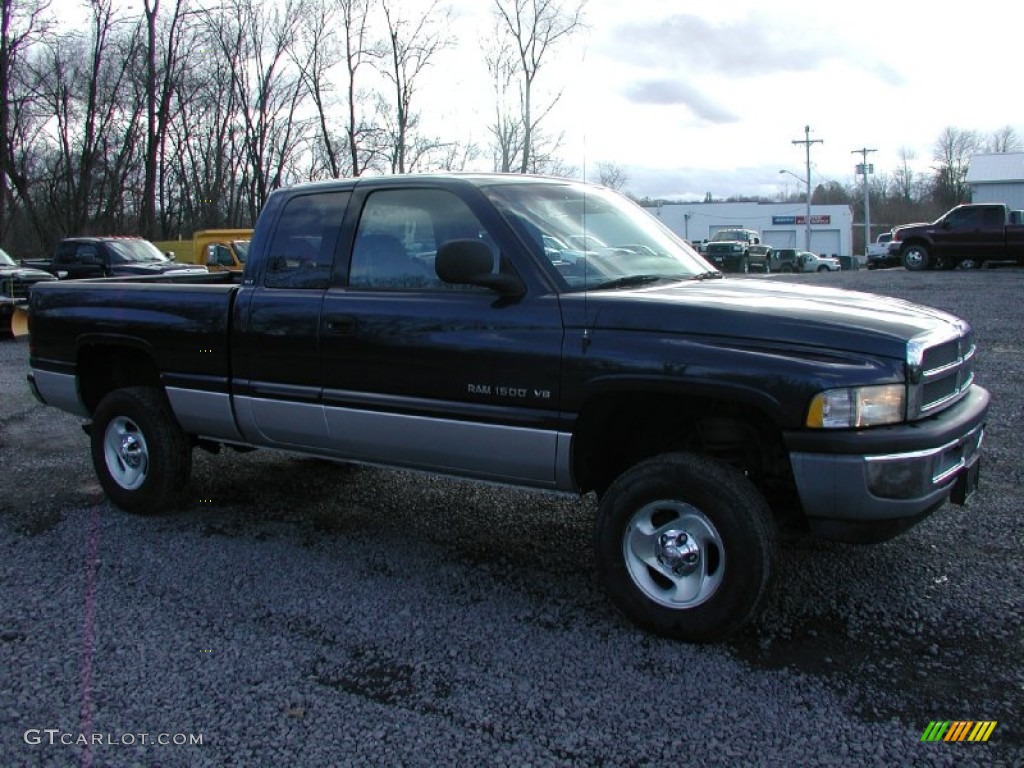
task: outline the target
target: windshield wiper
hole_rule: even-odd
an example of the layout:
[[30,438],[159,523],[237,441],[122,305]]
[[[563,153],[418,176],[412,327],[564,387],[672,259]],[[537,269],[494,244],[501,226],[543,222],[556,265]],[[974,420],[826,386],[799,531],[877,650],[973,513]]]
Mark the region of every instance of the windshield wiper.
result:
[[720,279],[724,277],[724,276],[721,272],[717,270],[708,271],[695,275],[690,279],[703,281],[709,279]]
[[647,274],[634,275],[626,276],[601,283],[595,286],[592,290],[616,289],[616,288],[633,287],[652,283],[664,280],[668,280],[672,281],[680,279],[663,275]]

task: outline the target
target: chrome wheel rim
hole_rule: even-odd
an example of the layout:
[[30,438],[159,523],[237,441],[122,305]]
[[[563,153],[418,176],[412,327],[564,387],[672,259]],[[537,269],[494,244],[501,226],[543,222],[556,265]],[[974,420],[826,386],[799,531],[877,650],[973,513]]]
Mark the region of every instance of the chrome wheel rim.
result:
[[623,557],[632,581],[647,598],[660,605],[674,609],[694,608],[710,599],[720,587],[724,576],[726,561],[722,539],[713,524],[698,508],[680,501],[660,500],[645,505],[634,514],[626,526],[623,537]]
[[137,490],[146,480],[149,464],[148,446],[141,431],[136,423],[126,417],[121,416],[114,419],[108,424],[104,434],[103,450],[106,466],[111,477],[124,490]]

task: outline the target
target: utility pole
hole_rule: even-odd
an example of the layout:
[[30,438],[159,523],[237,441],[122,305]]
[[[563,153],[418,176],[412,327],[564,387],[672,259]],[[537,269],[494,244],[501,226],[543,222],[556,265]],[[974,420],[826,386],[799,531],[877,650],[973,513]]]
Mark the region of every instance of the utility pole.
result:
[[792,141],[793,145],[802,144],[805,146],[806,161],[806,204],[805,227],[805,250],[810,252],[811,236],[811,177],[810,148],[812,144],[824,142],[820,139],[810,140],[810,127],[805,125],[805,139]]
[[865,254],[867,251],[867,247],[871,243],[870,230],[869,176],[873,171],[873,165],[867,163],[867,154],[877,151],[876,149],[860,148],[862,149],[850,151],[853,154],[861,154],[862,158],[862,163],[857,166],[856,173],[862,173],[864,178],[864,204]]

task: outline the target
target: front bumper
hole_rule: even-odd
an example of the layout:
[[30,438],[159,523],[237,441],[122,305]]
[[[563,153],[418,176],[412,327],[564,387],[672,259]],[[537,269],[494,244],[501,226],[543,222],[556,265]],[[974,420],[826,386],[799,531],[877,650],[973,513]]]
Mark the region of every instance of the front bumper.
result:
[[959,482],[954,501],[962,503],[961,495],[967,480],[976,485],[980,449],[989,403],[989,392],[974,385],[964,399],[952,407],[924,421],[912,424],[837,433],[791,433],[787,435],[793,472],[804,513],[813,532],[825,538],[852,541],[881,541],[907,529],[947,502]]

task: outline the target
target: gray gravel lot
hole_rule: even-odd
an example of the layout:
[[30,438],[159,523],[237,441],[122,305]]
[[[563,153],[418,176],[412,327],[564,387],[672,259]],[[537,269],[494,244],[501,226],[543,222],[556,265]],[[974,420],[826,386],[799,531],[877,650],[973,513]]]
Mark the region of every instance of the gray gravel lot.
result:
[[[783,546],[777,586],[760,621],[724,645],[690,646],[646,635],[621,618],[598,591],[591,553],[594,499],[571,499],[377,469],[338,465],[271,452],[196,454],[190,502],[173,514],[151,519],[126,515],[106,503],[91,472],[86,436],[74,417],[36,404],[25,385],[28,345],[0,339],[0,766],[655,765],[1024,765],[1024,529],[1021,512],[1024,269],[915,273],[895,269],[785,278],[889,294],[947,309],[972,321],[979,345],[978,379],[994,396],[983,454],[982,489],[966,508],[947,507],[905,535],[881,545],[860,548],[798,539]],[[932,720],[998,720],[988,743],[921,743],[921,733]],[[164,733],[173,741],[201,736],[202,744],[153,744]],[[83,735],[121,744],[63,745]]]

